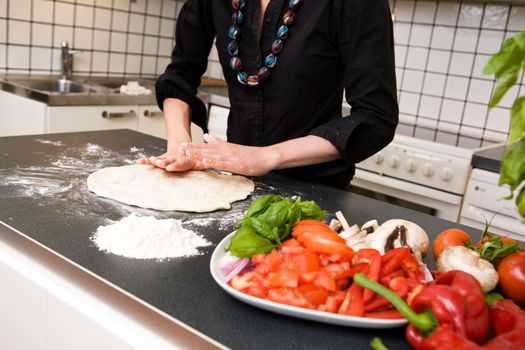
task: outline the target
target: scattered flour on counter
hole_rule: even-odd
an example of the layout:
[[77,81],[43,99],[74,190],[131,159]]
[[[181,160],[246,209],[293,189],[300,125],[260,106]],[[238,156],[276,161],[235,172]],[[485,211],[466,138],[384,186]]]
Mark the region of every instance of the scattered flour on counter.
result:
[[197,248],[212,245],[208,241],[194,232],[183,228],[180,220],[170,219],[157,219],[152,216],[137,216],[132,214],[119,221],[106,226],[100,226],[92,239],[99,249],[105,251],[115,254],[131,258],[144,259],[163,259],[179,257],[186,257],[200,254]]

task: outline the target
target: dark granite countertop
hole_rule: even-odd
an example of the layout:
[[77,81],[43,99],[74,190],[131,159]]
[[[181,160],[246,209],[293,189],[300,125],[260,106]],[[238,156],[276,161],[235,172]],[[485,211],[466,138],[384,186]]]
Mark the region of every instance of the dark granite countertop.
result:
[[[58,255],[83,267],[110,284],[130,293],[146,303],[226,346],[235,349],[369,349],[369,343],[373,337],[380,337],[390,349],[409,349],[408,343],[404,340],[404,328],[386,329],[366,329],[336,326],[288,317],[261,310],[236,300],[224,292],[213,280],[209,271],[210,256],[214,248],[232,229],[233,222],[243,214],[253,198],[268,193],[278,193],[286,196],[299,195],[306,200],[315,200],[332,215],[338,210],[342,211],[349,221],[361,224],[370,219],[376,219],[380,222],[393,218],[401,218],[413,221],[421,226],[433,237],[446,228],[462,226],[444,220],[333,188],[291,180],[274,174],[256,179],[256,191],[249,199],[234,204],[232,210],[203,214],[192,214],[177,212],[160,212],[127,206],[91,194],[86,188],[86,178],[91,172],[104,167],[128,164],[142,154],[157,154],[163,151],[166,141],[129,130],[103,131],[0,138],[0,221],[47,247]],[[162,218],[170,217],[182,220],[184,226],[198,232],[214,244],[202,249],[203,255],[159,261],[130,259],[99,251],[90,239],[99,226],[106,225],[112,220],[119,220],[132,212]],[[474,236],[474,229],[462,227]],[[432,265],[431,258],[426,261]]]
[[500,162],[505,152],[505,143],[500,145],[492,146],[482,149],[478,151],[474,152],[473,157],[471,163],[473,168],[477,168],[498,173],[499,173],[500,169]]

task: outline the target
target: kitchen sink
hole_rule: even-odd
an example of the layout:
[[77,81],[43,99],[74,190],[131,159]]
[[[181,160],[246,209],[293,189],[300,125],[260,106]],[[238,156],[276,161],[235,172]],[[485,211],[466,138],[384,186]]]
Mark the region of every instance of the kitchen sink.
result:
[[13,84],[51,94],[79,94],[102,93],[107,90],[105,87],[77,81],[52,78],[24,78],[20,79],[8,79]]

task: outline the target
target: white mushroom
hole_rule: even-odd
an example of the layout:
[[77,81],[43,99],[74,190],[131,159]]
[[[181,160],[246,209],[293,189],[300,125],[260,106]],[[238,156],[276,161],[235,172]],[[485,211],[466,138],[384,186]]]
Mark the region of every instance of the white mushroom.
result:
[[421,261],[428,251],[429,245],[429,238],[425,231],[418,225],[410,221],[399,219],[393,219],[385,222],[365,238],[366,242],[369,243],[370,247],[376,249],[382,254],[391,249],[404,246],[408,246],[417,258]]
[[479,253],[463,246],[452,246],[444,249],[440,254],[436,262],[439,271],[446,272],[453,270],[460,270],[469,273],[479,281],[482,287],[484,293],[489,292],[495,288],[499,280],[498,274],[493,265],[488,261],[480,258]]

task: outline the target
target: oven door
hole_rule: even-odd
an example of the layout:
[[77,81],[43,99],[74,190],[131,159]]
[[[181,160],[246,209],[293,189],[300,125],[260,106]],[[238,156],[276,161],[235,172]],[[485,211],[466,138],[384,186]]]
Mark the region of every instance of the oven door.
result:
[[353,192],[384,201],[410,209],[419,211],[451,221],[457,222],[461,206],[462,196],[401,180],[360,169],[356,169],[356,173],[351,183]]

